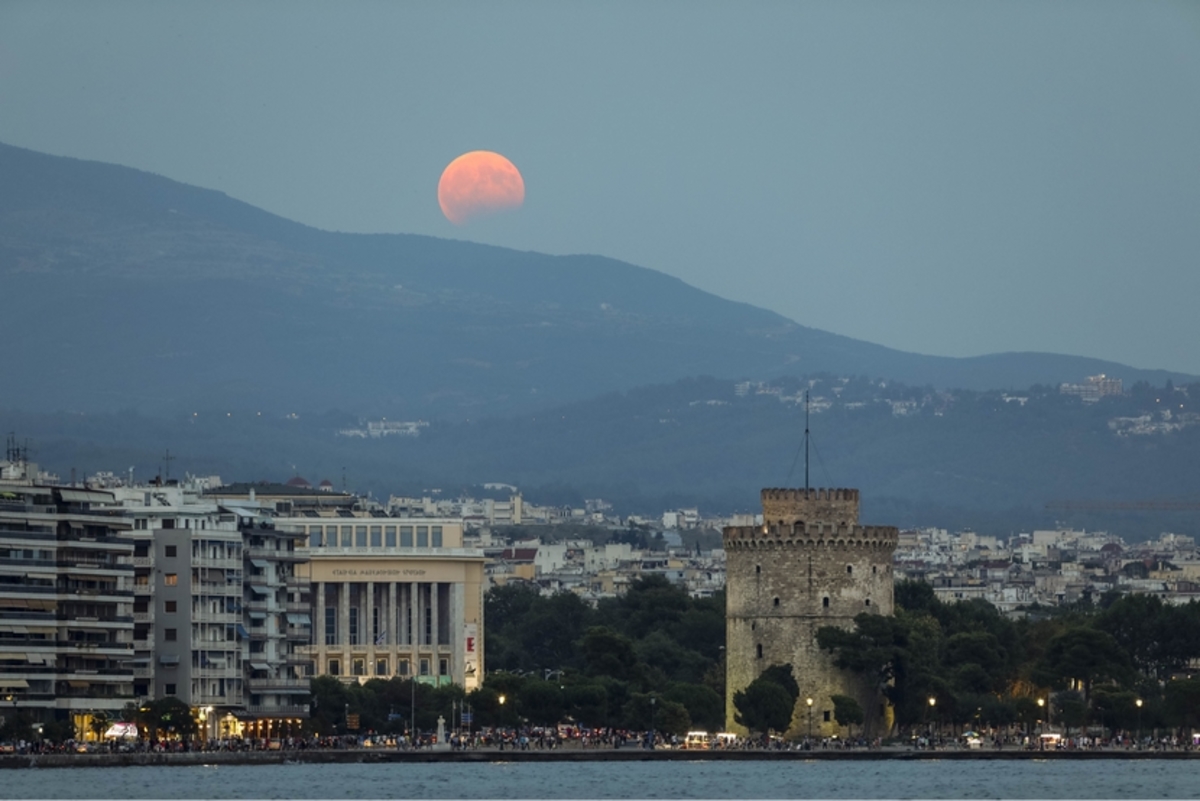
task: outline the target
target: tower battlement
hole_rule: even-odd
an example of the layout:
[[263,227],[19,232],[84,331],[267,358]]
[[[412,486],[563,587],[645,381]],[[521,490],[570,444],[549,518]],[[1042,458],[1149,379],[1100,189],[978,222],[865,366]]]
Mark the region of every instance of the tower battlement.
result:
[[768,525],[786,525],[801,522],[818,522],[856,525],[859,518],[859,490],[846,488],[820,488],[802,489],[768,488],[760,491],[764,522]]
[[776,547],[878,548],[894,550],[898,542],[898,528],[889,526],[871,526],[818,522],[812,523],[801,522],[788,525],[773,525],[728,527],[723,530],[723,546],[727,552],[733,550]]

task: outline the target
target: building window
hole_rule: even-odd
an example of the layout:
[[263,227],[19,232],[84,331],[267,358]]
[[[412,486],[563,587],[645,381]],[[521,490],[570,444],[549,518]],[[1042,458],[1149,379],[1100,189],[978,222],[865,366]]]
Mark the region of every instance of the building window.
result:
[[865,602],[865,606],[869,607],[870,605],[871,607],[871,603],[870,599],[866,599]]
[[365,659],[360,657],[352,659],[352,675],[359,676],[366,675],[365,666]]
[[846,571],[848,575],[852,575],[853,571],[853,567],[851,565],[847,565],[846,570]]
[[172,696],[176,695],[177,689],[177,684],[165,684],[164,691],[165,695]]
[[876,574],[877,572],[877,566],[872,565],[872,574]]
[[375,675],[380,676],[384,676],[388,675],[388,658],[377,658],[375,665]]
[[773,600],[773,604],[776,608],[780,606],[780,598],[776,597]]
[[424,676],[429,675],[430,669],[430,664],[429,659],[425,658],[421,658],[419,662],[420,675]]
[[164,631],[164,641],[177,641],[177,628],[166,628]]
[[757,565],[756,564],[755,569],[756,574],[761,574],[761,565]]
[[359,645],[359,624],[358,613],[359,611],[357,607],[351,607],[349,610],[349,644],[354,645]]
[[340,675],[340,660],[335,658],[328,660],[327,669],[327,675],[336,676]]
[[423,644],[431,644],[434,642],[433,637],[433,621],[432,608],[426,605],[425,612],[424,639]]
[[830,605],[830,599],[828,596],[824,596],[822,600],[822,606],[827,609]]
[[413,547],[413,526],[400,526],[399,530],[400,534],[400,547]]
[[763,647],[761,643],[756,645],[756,658],[761,659],[763,658]]
[[410,663],[406,658],[398,661],[397,669],[398,675],[405,676],[409,675]]
[[325,609],[325,635],[324,640],[326,645],[337,645],[337,607],[328,605]]
[[355,546],[359,548],[363,548],[367,547],[367,526],[355,526]]
[[178,575],[174,573],[169,573],[164,575],[164,586],[177,586],[178,582]]
[[164,553],[165,557],[169,558],[173,558],[177,556],[177,545],[165,545],[164,548]]
[[370,546],[373,548],[377,548],[382,547],[382,526],[370,526]]
[[443,526],[431,526],[431,541],[432,547],[438,548],[443,547]]
[[448,659],[443,658],[439,660],[439,676],[449,676],[449,663]]
[[373,622],[372,620],[372,642],[376,645],[382,645],[386,642],[386,638],[380,636],[383,634],[381,627],[381,609],[375,605],[372,609]]
[[341,547],[346,548],[352,547],[352,542],[353,534],[352,527],[348,526],[341,526]]
[[385,526],[385,546],[389,548],[396,547],[397,542],[396,535],[396,526]]
[[172,600],[164,601],[164,612],[169,613],[177,613],[177,601]]
[[831,710],[823,710],[823,718],[824,722],[831,722]]
[[320,548],[323,544],[323,528],[320,526],[309,526],[309,544],[310,548]]
[[416,543],[417,547],[429,547],[429,526],[416,526],[416,535],[417,539]]

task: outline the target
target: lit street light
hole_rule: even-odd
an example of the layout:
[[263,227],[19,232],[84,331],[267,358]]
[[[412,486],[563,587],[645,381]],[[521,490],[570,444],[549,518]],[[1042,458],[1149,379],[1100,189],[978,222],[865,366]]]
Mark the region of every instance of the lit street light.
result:
[[808,736],[810,743],[812,739],[812,719],[814,698],[808,697],[806,700],[806,704],[808,708]]
[[[928,699],[929,710],[931,714],[935,714],[936,698],[937,697],[931,696]],[[936,727],[936,714],[934,717],[934,723]]]
[[1141,738],[1142,715],[1143,699],[1139,698],[1135,701],[1138,711],[1138,726],[1137,731],[1138,747],[1140,750],[1141,744],[1140,742]]

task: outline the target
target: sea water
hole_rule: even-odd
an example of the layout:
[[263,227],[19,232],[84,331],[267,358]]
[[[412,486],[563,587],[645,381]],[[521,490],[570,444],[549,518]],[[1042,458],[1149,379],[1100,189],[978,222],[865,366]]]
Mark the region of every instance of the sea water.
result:
[[457,763],[309,764],[16,769],[0,772],[0,798],[96,799],[385,798],[438,799],[442,798],[549,799],[612,798],[863,798],[1077,798],[1195,798],[1200,790],[1200,760],[1019,760],[985,761],[931,759],[918,761],[791,761],[681,762]]

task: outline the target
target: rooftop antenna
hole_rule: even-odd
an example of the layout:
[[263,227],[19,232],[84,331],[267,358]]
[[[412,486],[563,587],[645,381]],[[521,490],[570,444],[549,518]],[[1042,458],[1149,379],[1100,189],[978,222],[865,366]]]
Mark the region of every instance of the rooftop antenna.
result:
[[810,438],[809,421],[809,389],[805,390],[805,430],[804,434],[805,456],[805,497],[807,498],[809,494],[810,483],[809,478],[809,442]]

